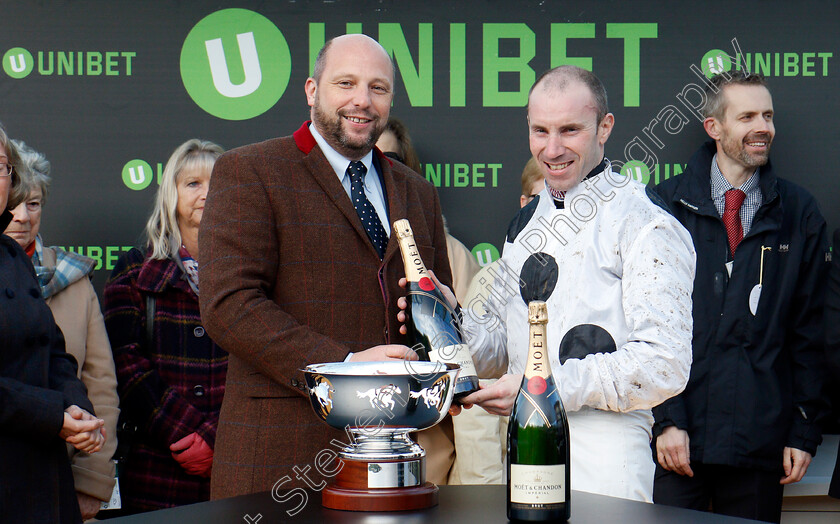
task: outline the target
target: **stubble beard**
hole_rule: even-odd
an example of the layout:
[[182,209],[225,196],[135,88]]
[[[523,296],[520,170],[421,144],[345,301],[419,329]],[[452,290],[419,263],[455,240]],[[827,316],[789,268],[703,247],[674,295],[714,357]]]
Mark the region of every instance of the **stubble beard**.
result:
[[752,154],[746,151],[746,142],[755,140],[750,137],[744,137],[740,142],[730,137],[726,137],[722,142],[724,152],[731,158],[736,159],[738,163],[748,168],[756,168],[767,164],[769,157],[770,147],[772,144],[772,139],[769,135],[761,137],[769,144],[765,153]]
[[333,117],[322,110],[316,99],[313,117],[316,124],[325,139],[333,148],[344,156],[351,159],[363,157],[373,148],[384,129],[384,125],[380,125],[380,119],[369,115],[368,117],[373,118],[374,126],[367,137],[355,140],[347,135],[342,125],[343,118],[340,111]]

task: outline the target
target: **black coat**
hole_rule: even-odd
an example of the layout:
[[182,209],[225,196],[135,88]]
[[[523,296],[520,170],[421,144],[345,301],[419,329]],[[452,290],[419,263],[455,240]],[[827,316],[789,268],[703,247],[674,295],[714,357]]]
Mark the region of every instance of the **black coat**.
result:
[[[840,252],[840,229],[836,229],[833,236],[833,255],[830,269],[825,302],[826,346],[828,376],[832,387],[827,389],[833,394],[833,413],[837,418],[835,422],[836,427],[840,427],[840,385]],[[829,490],[829,495],[840,499],[840,453],[839,451]]]
[[[730,254],[725,228],[711,198],[710,169],[716,145],[709,141],[692,157],[686,172],[655,187],[680,222],[688,229],[695,242],[697,265],[693,296],[693,363],[686,391],[654,409],[656,436],[670,424],[689,431],[691,461],[782,472],[783,447],[792,447],[814,454],[822,436],[818,420],[827,410],[821,395],[823,356],[823,333],[822,314],[828,251],[825,222],[814,199],[805,189],[775,176],[769,162],[759,172],[763,201],[748,232],[736,251],[731,278],[724,267]],[[764,253],[763,286],[755,317],[749,310],[749,295],[759,282],[762,246],[772,248]]]
[[[15,241],[4,235],[0,235],[0,518],[4,522],[27,523],[71,523],[82,522],[65,443],[59,436],[63,423],[64,409],[74,404],[93,413],[84,385],[76,377],[76,360],[64,351],[64,339],[41,295],[30,260]],[[0,215],[0,231],[5,230],[12,216],[6,211]]]

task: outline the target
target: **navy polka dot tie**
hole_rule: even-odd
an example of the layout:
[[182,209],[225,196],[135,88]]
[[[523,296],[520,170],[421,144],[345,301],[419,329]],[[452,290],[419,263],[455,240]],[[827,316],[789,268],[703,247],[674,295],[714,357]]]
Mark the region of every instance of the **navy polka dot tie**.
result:
[[383,258],[388,239],[384,227],[373,206],[365,195],[364,188],[364,177],[367,170],[364,164],[359,161],[351,161],[346,172],[350,176],[351,184],[351,199],[355,209],[359,216],[368,236],[379,255],[380,259]]

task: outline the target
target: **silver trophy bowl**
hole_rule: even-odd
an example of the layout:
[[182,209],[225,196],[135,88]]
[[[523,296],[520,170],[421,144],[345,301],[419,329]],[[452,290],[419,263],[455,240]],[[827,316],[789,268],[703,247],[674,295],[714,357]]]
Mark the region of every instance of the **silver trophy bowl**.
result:
[[408,432],[429,428],[440,422],[446,415],[453,399],[455,381],[460,370],[459,365],[419,361],[388,361],[384,362],[342,362],[309,365],[303,370],[312,407],[317,415],[329,426],[347,432],[352,442],[339,453],[345,459],[367,460],[396,460],[418,458],[425,455],[423,449],[409,438]]

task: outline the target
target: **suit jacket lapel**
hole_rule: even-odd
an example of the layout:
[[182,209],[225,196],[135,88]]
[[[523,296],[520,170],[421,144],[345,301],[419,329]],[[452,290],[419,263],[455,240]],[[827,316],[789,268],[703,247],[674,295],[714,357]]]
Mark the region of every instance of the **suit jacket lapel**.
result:
[[[389,220],[391,224],[397,220],[407,217],[407,204],[405,200],[407,192],[405,176],[395,174],[391,166],[391,161],[380,152],[378,148],[374,148],[374,152],[375,158],[379,160],[378,165],[381,170],[389,213]],[[383,264],[388,262],[399,250],[398,243],[396,237],[393,233],[393,228],[389,226],[389,241],[383,259]]]
[[303,160],[304,165],[334,204],[344,215],[357,233],[373,253],[378,257],[376,250],[371,242],[351,201],[335,172],[309,131],[308,122],[293,135],[298,146],[306,155]]

